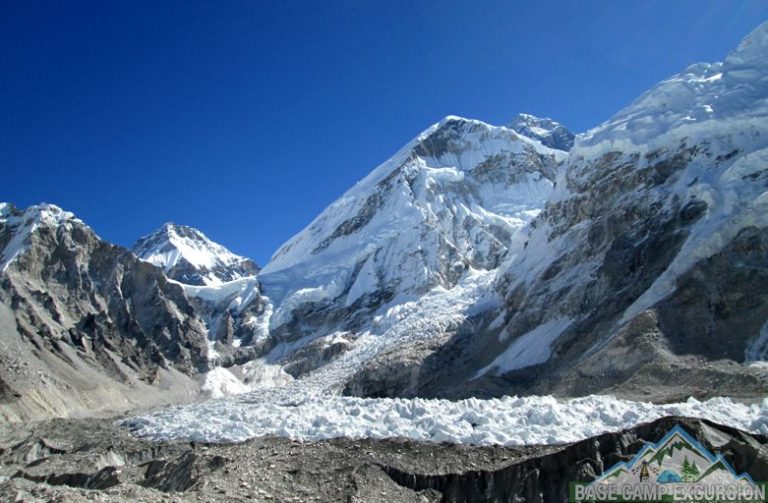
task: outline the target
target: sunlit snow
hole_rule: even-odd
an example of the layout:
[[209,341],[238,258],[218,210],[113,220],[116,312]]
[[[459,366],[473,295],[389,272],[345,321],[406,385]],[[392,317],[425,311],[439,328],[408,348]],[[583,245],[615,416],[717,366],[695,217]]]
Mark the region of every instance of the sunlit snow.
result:
[[445,441],[457,443],[515,445],[554,444],[581,440],[605,432],[616,431],[666,416],[674,415],[703,418],[756,433],[768,434],[768,400],[756,405],[743,405],[722,397],[702,402],[692,399],[682,403],[662,405],[627,401],[605,396],[591,396],[569,400],[559,400],[552,397],[509,397],[487,400],[471,399],[458,401],[415,399],[367,399],[336,396],[301,397],[276,399],[267,395],[242,395],[236,398],[209,401],[191,406],[169,408],[151,414],[124,420],[122,424],[141,436],[162,440],[171,438],[215,442],[237,442],[258,436],[275,435],[301,440],[319,440],[338,437],[382,439],[400,437],[424,441]]

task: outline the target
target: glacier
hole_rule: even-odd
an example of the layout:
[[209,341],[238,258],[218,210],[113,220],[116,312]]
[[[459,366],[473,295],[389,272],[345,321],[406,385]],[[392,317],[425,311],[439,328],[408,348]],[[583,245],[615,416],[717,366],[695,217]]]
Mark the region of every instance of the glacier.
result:
[[140,436],[156,440],[179,439],[204,442],[239,442],[258,436],[276,435],[302,441],[314,441],[340,437],[381,439],[404,438],[421,441],[462,443],[477,445],[547,445],[575,442],[607,432],[617,431],[666,416],[681,416],[702,418],[758,434],[768,434],[768,398],[759,404],[741,404],[726,398],[715,398],[702,402],[692,398],[684,402],[661,405],[623,400],[608,396],[590,396],[565,400],[549,396],[509,397],[488,400],[470,399],[455,401],[432,399],[379,399],[333,396],[290,397],[265,394],[209,401],[189,406],[172,407],[150,414],[121,420],[120,424]]

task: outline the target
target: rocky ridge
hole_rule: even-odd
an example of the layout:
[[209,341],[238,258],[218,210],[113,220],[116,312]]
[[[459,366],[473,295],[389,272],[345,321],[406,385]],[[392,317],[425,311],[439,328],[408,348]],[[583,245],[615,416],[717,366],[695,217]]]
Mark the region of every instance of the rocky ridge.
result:
[[179,285],[170,282],[159,269],[138,259],[128,251],[103,241],[79,219],[53,205],[38,205],[22,211],[3,203],[0,221],[0,248],[2,252],[2,271],[0,275],[0,327],[2,331],[0,358],[0,376],[4,389],[0,412],[4,421],[120,410],[189,399],[197,393],[198,385],[193,377],[208,368],[205,326]]

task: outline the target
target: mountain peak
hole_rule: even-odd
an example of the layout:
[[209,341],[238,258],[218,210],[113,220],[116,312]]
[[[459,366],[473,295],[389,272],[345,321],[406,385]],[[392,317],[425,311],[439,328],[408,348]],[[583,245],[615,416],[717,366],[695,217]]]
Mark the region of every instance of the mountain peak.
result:
[[193,227],[169,221],[163,224],[154,234],[163,235],[167,236],[169,240],[188,239],[207,243],[211,243],[215,246],[221,246],[211,240],[203,233],[199,230]]
[[252,260],[236,255],[223,246],[211,240],[199,230],[192,227],[171,222],[167,222],[154,232],[138,240],[132,249],[133,253],[141,259],[162,268],[168,277],[183,283],[197,285],[214,285],[256,274],[259,269]]
[[573,146],[575,135],[569,130],[557,122],[549,118],[542,118],[529,114],[521,113],[514,117],[507,127],[522,135],[532,139],[540,141],[543,145],[560,150],[569,151]]
[[4,243],[0,240],[0,271],[4,270],[10,263],[26,249],[33,233],[40,228],[57,228],[63,225],[80,224],[84,225],[82,221],[76,218],[74,214],[52,204],[42,203],[21,210],[11,203],[5,202],[0,202],[0,226],[9,230],[10,239]]
[[48,203],[42,203],[30,206],[22,210],[17,208],[14,204],[7,202],[0,202],[0,221],[5,221],[12,218],[22,217],[23,220],[31,223],[57,225],[63,221],[73,220],[77,220],[74,214],[64,210],[58,206]]

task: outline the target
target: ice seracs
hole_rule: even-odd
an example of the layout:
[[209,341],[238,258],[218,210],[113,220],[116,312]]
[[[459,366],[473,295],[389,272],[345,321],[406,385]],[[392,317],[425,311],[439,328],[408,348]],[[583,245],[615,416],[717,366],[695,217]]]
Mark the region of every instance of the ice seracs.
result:
[[234,254],[221,245],[210,240],[200,231],[188,226],[171,223],[167,223],[155,232],[138,240],[132,249],[136,256],[163,269],[167,276],[182,283],[194,285],[219,285],[225,282],[255,275],[259,270],[255,263],[249,259]]
[[178,408],[171,408],[123,420],[122,424],[141,436],[157,440],[178,439],[207,442],[240,442],[256,436],[275,435],[300,440],[314,441],[340,437],[355,438],[406,438],[419,441],[448,442],[481,445],[536,445],[574,442],[607,432],[617,431],[666,416],[698,417],[758,434],[768,432],[768,403],[749,405],[736,403],[726,398],[717,398],[702,402],[692,399],[683,402],[660,405],[622,400],[607,396],[589,396],[565,400],[548,396],[516,397],[482,400],[473,398],[457,401],[420,399],[381,399],[329,396],[309,396],[277,397],[255,393]]

